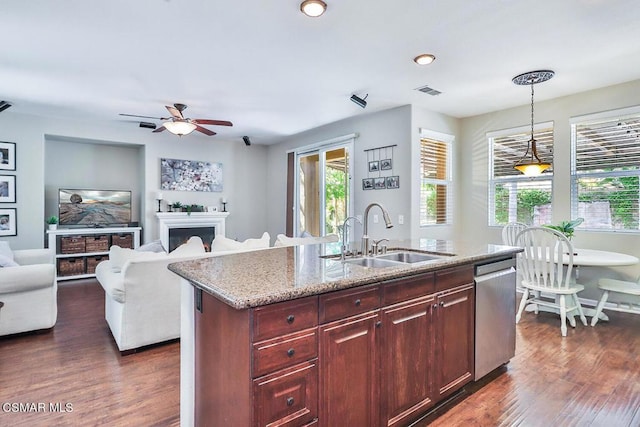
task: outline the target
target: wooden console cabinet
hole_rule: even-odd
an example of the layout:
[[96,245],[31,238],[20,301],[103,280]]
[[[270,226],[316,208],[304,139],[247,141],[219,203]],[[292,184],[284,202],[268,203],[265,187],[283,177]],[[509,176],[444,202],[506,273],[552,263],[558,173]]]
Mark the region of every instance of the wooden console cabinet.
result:
[[[48,247],[54,249],[56,256],[56,272],[58,281],[92,277],[95,277],[95,265],[103,259],[108,259],[109,247],[117,244],[121,240],[130,242],[131,248],[137,248],[140,244],[140,235],[141,227],[107,227],[103,228],[83,228],[48,230]],[[78,245],[70,251],[63,251],[61,239],[69,239],[75,244],[77,240]],[[106,244],[96,250],[97,245],[87,244],[95,239],[105,240]],[[61,271],[64,267],[66,271]]]
[[196,287],[195,334],[195,425],[282,426],[404,426],[416,420],[435,405],[472,380],[474,367],[474,299],[473,266],[466,265],[245,310],[236,310]]

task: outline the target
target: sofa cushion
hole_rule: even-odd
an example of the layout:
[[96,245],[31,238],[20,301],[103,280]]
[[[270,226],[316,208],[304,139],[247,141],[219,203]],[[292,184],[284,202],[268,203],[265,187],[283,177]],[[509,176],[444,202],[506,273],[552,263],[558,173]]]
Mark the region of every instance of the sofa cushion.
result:
[[212,252],[226,251],[247,250],[267,248],[269,247],[270,239],[268,232],[264,232],[261,238],[249,238],[242,242],[237,241],[221,236],[216,236],[213,241],[212,246]]
[[5,255],[1,254],[0,255],[0,268],[9,267],[15,267],[20,266],[14,260]]
[[0,255],[3,255],[8,258],[12,260],[14,259],[14,255],[13,252],[10,247],[9,242],[4,241],[0,241]]
[[206,253],[202,239],[198,236],[191,236],[187,242],[181,245],[168,254],[171,257],[184,257],[194,255],[202,254]]
[[115,245],[110,247],[109,256],[110,263],[114,272],[120,272],[127,261],[134,260],[153,259],[165,257],[166,253],[160,253],[141,251],[136,251],[132,249],[124,248]]
[[289,237],[283,234],[278,234],[276,240],[274,244],[275,247],[286,246],[293,246],[309,244],[325,243],[336,242],[339,240],[338,236],[334,234],[330,234],[325,236],[317,237],[312,236],[306,237]]
[[144,244],[135,249],[136,251],[151,252],[159,253],[166,252],[162,245],[160,240],[154,240],[154,241]]

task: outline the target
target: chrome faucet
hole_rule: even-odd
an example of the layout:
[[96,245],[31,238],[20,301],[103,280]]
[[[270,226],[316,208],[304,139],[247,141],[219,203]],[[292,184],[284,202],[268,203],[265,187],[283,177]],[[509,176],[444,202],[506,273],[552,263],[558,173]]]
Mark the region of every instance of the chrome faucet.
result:
[[341,260],[344,260],[345,258],[348,247],[347,235],[346,231],[347,231],[348,224],[347,224],[350,219],[352,219],[356,221],[361,224],[363,223],[358,219],[359,218],[353,216],[350,216],[345,219],[343,223],[342,234]]
[[388,213],[384,207],[377,203],[370,203],[366,208],[364,212],[363,219],[364,219],[363,228],[362,243],[361,248],[363,256],[367,256],[369,252],[369,247],[368,224],[368,215],[370,210],[374,205],[380,208],[382,212],[384,221],[385,221],[386,228],[392,228],[393,226]]

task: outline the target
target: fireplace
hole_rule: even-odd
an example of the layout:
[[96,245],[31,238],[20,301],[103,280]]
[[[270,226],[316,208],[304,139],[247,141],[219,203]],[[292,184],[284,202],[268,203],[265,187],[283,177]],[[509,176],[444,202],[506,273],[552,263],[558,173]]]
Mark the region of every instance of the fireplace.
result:
[[194,235],[201,237],[207,251],[209,251],[211,243],[215,236],[221,235],[225,236],[225,222],[228,212],[192,212],[191,214],[179,212],[175,213],[161,212],[156,214],[158,221],[158,230],[161,242],[164,248],[171,251]]

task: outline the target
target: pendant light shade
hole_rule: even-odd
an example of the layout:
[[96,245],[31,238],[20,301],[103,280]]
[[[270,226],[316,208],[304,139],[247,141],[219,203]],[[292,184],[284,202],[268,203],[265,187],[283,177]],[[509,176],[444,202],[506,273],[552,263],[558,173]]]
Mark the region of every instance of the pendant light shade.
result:
[[523,156],[513,167],[527,176],[535,176],[539,175],[546,170],[551,167],[550,163],[542,161],[539,156],[537,150],[536,141],[534,137],[534,84],[544,82],[550,79],[554,76],[554,72],[550,70],[539,70],[520,74],[512,79],[513,83],[520,85],[531,85],[531,137],[528,143],[527,150]]

